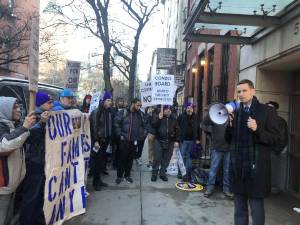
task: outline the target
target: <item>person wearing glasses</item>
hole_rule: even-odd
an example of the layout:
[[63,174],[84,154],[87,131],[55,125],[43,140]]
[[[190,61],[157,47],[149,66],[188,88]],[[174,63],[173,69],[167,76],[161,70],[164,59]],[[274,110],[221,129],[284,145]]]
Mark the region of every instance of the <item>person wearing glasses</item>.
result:
[[0,167],[0,201],[1,205],[0,216],[0,224],[9,224],[12,218],[12,212],[8,209],[11,209],[10,205],[13,204],[13,194],[21,183],[25,175],[26,170],[25,165],[25,156],[23,146],[30,134],[29,129],[34,125],[36,118],[33,112],[27,116],[22,124],[20,123],[21,113],[20,106],[16,98],[10,97],[0,97]]
[[119,184],[123,181],[123,177],[129,183],[133,183],[133,179],[131,177],[131,170],[133,162],[134,156],[138,150],[139,145],[144,141],[147,134],[146,128],[145,115],[140,109],[142,105],[140,99],[136,98],[131,101],[131,105],[129,109],[125,109],[120,111],[117,115],[114,122],[115,133],[120,139],[120,161],[118,165],[117,172],[117,176],[116,183]]

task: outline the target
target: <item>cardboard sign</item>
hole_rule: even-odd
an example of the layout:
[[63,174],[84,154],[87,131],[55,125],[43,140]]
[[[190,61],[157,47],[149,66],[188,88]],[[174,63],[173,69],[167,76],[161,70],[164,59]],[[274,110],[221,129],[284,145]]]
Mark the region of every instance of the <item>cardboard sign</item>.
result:
[[88,114],[84,114],[77,110],[67,110],[65,111],[53,112],[48,121],[46,128],[46,158],[45,173],[46,177],[44,199],[44,212],[47,225],[60,225],[75,216],[85,213],[86,209],[85,188],[85,180],[91,148],[90,129]]
[[140,87],[140,92],[141,96],[142,106],[145,107],[153,106],[152,101],[152,85],[151,81],[146,81],[148,82],[141,82]]
[[80,72],[80,62],[67,60],[67,63],[65,71],[65,88],[67,88],[73,91],[73,92],[77,92],[78,88]]
[[38,17],[33,17],[31,23],[31,33],[30,37],[29,56],[28,72],[29,84],[29,90],[35,92],[39,91],[38,90],[38,86],[39,68],[39,22]]
[[152,85],[152,103],[155,105],[160,105],[158,104],[167,105],[173,105],[173,98],[176,90],[176,86],[174,84],[174,75],[158,75],[160,74],[153,76]]

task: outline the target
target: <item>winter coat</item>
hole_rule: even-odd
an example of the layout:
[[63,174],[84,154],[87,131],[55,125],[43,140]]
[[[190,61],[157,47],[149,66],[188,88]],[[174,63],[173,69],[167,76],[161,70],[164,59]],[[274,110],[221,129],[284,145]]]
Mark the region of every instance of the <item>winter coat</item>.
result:
[[158,114],[154,114],[153,117],[152,124],[153,130],[154,128],[156,138],[161,141],[173,141],[179,142],[179,128],[178,123],[176,119],[173,115],[171,115],[168,117],[165,116],[161,119],[160,119]]
[[271,183],[271,154],[272,148],[278,139],[279,137],[279,130],[275,112],[269,107],[263,104],[259,103],[256,97],[254,97],[250,108],[250,116],[257,121],[257,130],[253,132],[251,131],[253,143],[252,147],[255,151],[255,164],[251,171],[251,176],[243,178],[238,175],[238,160],[243,152],[237,145],[240,137],[238,134],[240,130],[241,125],[237,123],[240,114],[242,113],[243,104],[241,104],[241,108],[234,113],[233,127],[227,126],[226,133],[226,138],[231,144],[230,151],[231,149],[231,169],[232,177],[231,186],[232,190],[235,194],[239,194],[254,198],[261,198],[265,197],[270,193]]
[[147,134],[146,126],[145,117],[144,113],[142,111],[132,112],[132,111],[128,109],[124,109],[124,110],[119,111],[117,115],[114,120],[114,128],[116,136],[117,136],[124,140],[131,141],[142,141],[146,138]]
[[[183,141],[188,139],[193,141],[200,140],[201,136],[200,129],[200,123],[197,115],[194,113],[190,116],[185,112],[180,115],[179,116],[177,119],[180,131],[180,141],[183,142]],[[192,137],[187,137],[187,136],[191,136]]]
[[225,136],[226,125],[222,124],[224,125],[215,124],[211,121],[208,115],[207,116],[206,115],[202,124],[202,128],[205,133],[210,137],[210,148],[211,150],[224,151],[228,151],[230,150],[228,141],[226,141]]
[[98,141],[100,144],[104,142],[108,142],[111,138],[113,134],[113,113],[112,115],[111,109],[105,109],[102,102],[102,104],[100,104],[98,108],[91,113],[90,117],[90,121],[91,127],[90,125],[92,143]]
[[[25,154],[26,158],[26,164],[27,172],[30,173],[39,174],[44,175],[45,157],[45,150],[46,146],[45,142],[46,130],[46,123],[43,123],[40,121],[42,112],[38,107],[35,112],[37,117],[37,121],[38,121],[35,125],[30,128],[30,135],[26,142]],[[30,171],[27,170],[29,169]]]
[[29,135],[29,130],[22,126],[16,128],[12,119],[12,115],[13,109],[16,99],[9,97],[0,97],[0,105],[3,107],[0,107],[0,195],[5,195],[13,193],[17,188],[23,179],[25,175],[26,171],[25,164],[25,155],[23,149],[23,145]]

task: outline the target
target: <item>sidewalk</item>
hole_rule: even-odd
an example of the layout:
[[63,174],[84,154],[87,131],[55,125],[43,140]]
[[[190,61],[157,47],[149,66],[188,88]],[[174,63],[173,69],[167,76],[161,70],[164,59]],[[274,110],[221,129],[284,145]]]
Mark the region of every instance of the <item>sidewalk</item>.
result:
[[[116,172],[111,170],[109,176],[104,176],[104,181],[108,183],[108,187],[99,192],[94,192],[89,181],[89,194],[86,214],[75,218],[64,224],[71,225],[153,225],[229,225],[233,224],[233,202],[225,198],[222,193],[217,193],[209,199],[205,198],[202,192],[186,192],[177,190],[174,185],[177,181],[176,177],[169,177],[169,182],[164,182],[159,179],[154,183],[150,181],[151,174],[144,164],[141,168],[134,164],[133,176],[134,184],[128,184],[124,181],[119,185],[115,185]],[[300,200],[284,195],[270,197],[266,201],[266,225],[300,225],[300,215],[293,212],[292,208],[300,206]]]

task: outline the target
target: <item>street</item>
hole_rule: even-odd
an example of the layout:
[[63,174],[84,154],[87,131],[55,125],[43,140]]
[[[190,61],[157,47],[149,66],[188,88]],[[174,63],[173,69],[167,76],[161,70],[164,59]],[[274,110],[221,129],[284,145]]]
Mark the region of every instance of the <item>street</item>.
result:
[[[151,173],[144,163],[141,168],[134,163],[133,174],[134,184],[129,184],[124,181],[119,185],[115,185],[116,172],[112,170],[109,172],[109,176],[103,176],[104,180],[110,186],[96,193],[92,187],[90,178],[88,188],[90,194],[87,200],[87,210],[86,214],[74,218],[64,224],[69,225],[229,225],[233,224],[233,201],[226,199],[220,190],[209,199],[204,197],[202,192],[186,192],[175,189],[175,184],[178,178],[169,176],[169,182],[164,182],[160,179],[156,182],[150,182]],[[278,195],[266,199],[266,225],[300,225],[300,214],[293,213],[293,207],[299,207],[300,203],[294,198],[284,195]],[[143,158],[146,163],[146,149],[144,149]]]

